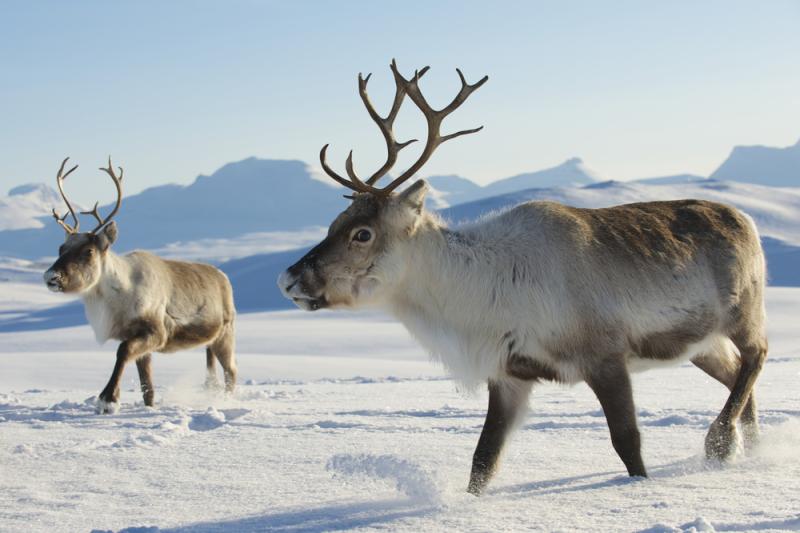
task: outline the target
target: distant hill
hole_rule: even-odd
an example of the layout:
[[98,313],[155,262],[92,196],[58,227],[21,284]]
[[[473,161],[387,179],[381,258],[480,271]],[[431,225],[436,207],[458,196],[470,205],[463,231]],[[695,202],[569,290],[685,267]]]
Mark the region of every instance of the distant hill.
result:
[[598,181],[597,175],[586,167],[582,159],[576,157],[568,160],[557,166],[533,172],[520,174],[492,182],[485,186],[481,186],[465,178],[456,175],[432,176],[426,179],[432,188],[427,207],[435,209],[441,209],[458,204],[516,191],[533,188],[541,188],[561,186],[574,186],[590,184]]
[[[336,215],[348,205],[341,195],[347,192],[331,180],[315,178],[312,168],[299,161],[249,159],[225,165],[210,176],[199,176],[191,185],[163,185],[125,198],[117,219],[120,229],[120,237],[115,249],[122,252],[138,248],[151,249],[177,257],[218,260],[266,251],[259,243],[271,241],[277,233],[285,233],[284,242],[290,242],[293,231],[308,236],[310,228],[327,227]],[[463,177],[453,175],[431,176],[428,180],[432,188],[427,204],[429,209],[446,209],[461,206],[453,215],[470,210],[465,205],[477,202],[474,208],[496,205],[504,195],[527,191],[523,197],[549,196],[568,203],[577,202],[594,205],[599,201],[609,205],[665,193],[666,189],[643,191],[640,187],[678,186],[669,192],[672,197],[686,197],[699,187],[707,192],[717,187],[716,196],[725,201],[722,182],[689,174],[649,178],[624,183],[601,181],[580,158],[572,158],[555,167],[509,177],[481,186]],[[63,238],[63,233],[48,216],[52,207],[64,210],[59,195],[49,185],[35,184],[16,188],[6,197],[0,197],[0,255],[31,260],[54,255]],[[797,167],[800,144],[784,149],[759,147],[737,148],[714,175],[732,175],[732,180],[740,181],[751,175],[756,183],[768,181],[784,185]],[[225,255],[210,250],[206,258],[202,251],[212,246],[218,248],[221,241],[230,252]],[[756,192],[766,202],[782,202],[780,195],[767,199],[762,190]],[[764,165],[761,172],[745,171],[748,166]],[[752,210],[762,208],[750,201]]]
[[[347,204],[338,187],[312,178],[308,167],[300,161],[249,159],[223,166],[211,176],[200,176],[189,186],[167,185],[147,189],[139,194],[124,198],[122,208],[116,219],[121,234],[115,249],[125,251],[137,248],[161,248],[171,243],[235,237],[248,233],[295,230],[311,226],[327,225]],[[0,232],[0,255],[32,259],[54,254],[63,239],[63,232],[45,215],[40,215],[36,225],[30,224]],[[63,211],[61,198],[42,184],[36,193],[41,197],[36,209],[47,214],[53,206]],[[109,205],[100,210],[107,213]]]
[[[120,237],[115,249],[122,252],[138,248],[155,249],[195,249],[205,241],[238,238],[245,234],[302,230],[314,226],[328,226],[335,216],[348,205],[342,196],[346,191],[334,183],[313,178],[311,170],[302,161],[249,159],[225,165],[210,176],[200,176],[188,186],[170,184],[147,189],[138,194],[124,197],[122,208],[116,219],[120,229]],[[0,256],[36,259],[54,254],[64,235],[48,215],[53,207],[64,210],[59,194],[47,185],[38,184],[15,189],[15,195],[0,200],[0,222],[7,220],[6,227],[0,226]],[[555,167],[503,179],[483,187],[459,176],[434,176],[429,179],[432,189],[427,205],[431,209],[439,209],[512,190],[534,187],[591,183],[596,179],[577,157]],[[101,212],[107,212],[111,206],[101,206]]]
[[783,148],[778,148],[762,146],[738,146],[734,148],[729,156],[718,169],[711,174],[710,178],[721,180],[735,181],[782,187],[800,187],[800,140],[795,145]]
[[752,216],[756,222],[762,235],[783,241],[793,246],[800,246],[800,188],[778,189],[766,186],[713,180],[703,180],[698,182],[669,185],[650,184],[646,182],[622,182],[608,181],[581,187],[560,187],[524,190],[458,205],[441,211],[442,216],[455,223],[472,220],[490,212],[505,209],[526,201],[539,200],[551,200],[578,207],[606,207],[619,204],[646,201],[692,198],[703,199],[731,204]]
[[438,209],[447,207],[468,201],[480,195],[483,189],[481,186],[465,178],[455,175],[441,175],[437,176],[431,176],[425,179],[433,190],[427,204],[427,208]]
[[59,193],[43,183],[22,185],[11,189],[7,197],[0,197],[0,231],[15,230],[44,227],[45,223],[42,218],[50,213],[51,209],[61,201]]
[[516,191],[533,188],[543,188],[563,186],[577,186],[590,184],[600,180],[596,174],[587,168],[582,159],[574,157],[557,166],[534,172],[522,174],[493,182],[482,188],[481,197],[494,196]]

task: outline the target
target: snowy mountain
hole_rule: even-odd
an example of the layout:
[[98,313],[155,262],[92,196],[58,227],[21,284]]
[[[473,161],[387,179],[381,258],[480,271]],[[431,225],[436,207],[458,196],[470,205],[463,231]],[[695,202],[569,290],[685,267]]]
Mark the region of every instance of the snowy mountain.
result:
[[795,145],[783,148],[778,148],[762,146],[738,146],[733,149],[730,155],[717,170],[709,176],[713,179],[744,182],[781,187],[800,187],[800,140]]
[[562,186],[578,186],[594,183],[599,180],[597,174],[587,168],[582,159],[576,157],[568,160],[557,166],[538,171],[521,174],[492,182],[485,186],[481,186],[463,177],[455,175],[432,176],[426,179],[431,187],[426,206],[430,209],[442,209],[458,204],[507,193],[526,189]]
[[49,217],[53,207],[58,206],[61,200],[58,192],[44,184],[26,184],[14,188],[10,190],[7,197],[0,197],[0,231],[11,230],[18,230],[32,228],[42,228],[46,224],[41,217]]
[[[190,250],[193,257],[202,258],[196,251],[207,249],[209,241],[244,240],[253,243],[252,235],[274,232],[307,232],[310,227],[326,226],[348,203],[338,191],[344,191],[330,180],[321,180],[313,175],[313,170],[300,161],[249,159],[225,165],[210,176],[200,176],[189,186],[171,184],[152,188],[124,198],[122,209],[116,219],[120,229],[120,237],[116,247],[120,252],[140,248],[172,251],[175,257],[182,250]],[[51,208],[64,209],[59,195],[45,184],[15,188],[13,195],[0,201],[0,255],[32,259],[53,255],[64,235],[49,218]],[[460,176],[434,176],[429,179],[432,188],[428,201],[429,209],[441,209],[458,204],[511,191],[535,187],[592,183],[596,178],[577,157],[555,167],[504,179],[482,187]],[[233,247],[245,250],[245,243]],[[111,206],[104,206],[100,212],[106,212]]]
[[787,243],[793,246],[800,246],[800,188],[777,189],[767,186],[712,180],[704,180],[696,182],[671,185],[651,185],[646,182],[622,182],[608,181],[581,187],[561,187],[527,190],[493,197],[459,205],[442,211],[442,215],[447,219],[456,222],[473,220],[487,213],[507,208],[526,201],[541,200],[550,200],[578,207],[603,207],[632,202],[694,198],[721,202],[736,206],[754,218],[763,237],[770,237]]
[[[262,160],[251,158],[223,166],[211,176],[200,176],[189,186],[166,185],[148,189],[139,194],[124,198],[122,208],[116,220],[121,232],[116,250],[124,251],[140,248],[156,249],[208,239],[225,239],[238,237],[248,233],[293,231],[313,226],[327,226],[336,214],[346,207],[347,202],[334,186],[313,178],[308,167],[303,162],[282,160]],[[41,218],[31,223],[0,231],[0,255],[33,259],[53,254],[63,239],[63,232],[46,215],[53,206],[63,210],[61,199],[51,191],[49,198],[43,195],[36,207]],[[6,210],[0,207],[0,213],[9,212],[9,219],[17,217],[18,207]],[[110,206],[105,206],[100,212],[107,212]],[[44,185],[39,190],[48,190]]]
[[597,174],[587,168],[582,159],[574,157],[555,167],[519,175],[493,182],[482,188],[481,197],[494,196],[516,191],[533,188],[542,188],[564,186],[577,186],[590,184],[599,181]]
[[437,176],[431,176],[426,179],[431,188],[426,205],[429,209],[439,209],[444,208],[471,200],[481,195],[483,188],[479,185],[463,177],[455,175],[441,175]]
[[[137,248],[151,249],[166,257],[213,261],[221,265],[235,283],[238,303],[245,308],[274,308],[288,305],[274,288],[274,280],[281,269],[303,254],[303,250],[321,238],[330,222],[347,204],[342,190],[329,180],[322,180],[301,161],[249,159],[225,165],[210,176],[200,176],[189,186],[169,185],[155,187],[125,198],[119,216],[120,238],[114,249],[120,253]],[[773,284],[800,285],[797,250],[800,245],[800,188],[774,188],[763,185],[721,181],[688,174],[645,179],[627,182],[597,181],[597,177],[576,157],[556,167],[503,179],[482,187],[460,176],[447,175],[428,178],[432,187],[428,205],[455,223],[472,220],[490,212],[530,200],[550,199],[574,206],[597,207],[640,201],[693,197],[731,203],[752,215],[759,225],[770,260]],[[48,216],[52,206],[61,207],[59,194],[45,184],[16,187],[7,198],[0,198],[0,256],[31,261],[54,255],[64,235]],[[796,153],[789,149],[765,149],[768,153],[779,154]],[[20,275],[9,270],[8,278]]]

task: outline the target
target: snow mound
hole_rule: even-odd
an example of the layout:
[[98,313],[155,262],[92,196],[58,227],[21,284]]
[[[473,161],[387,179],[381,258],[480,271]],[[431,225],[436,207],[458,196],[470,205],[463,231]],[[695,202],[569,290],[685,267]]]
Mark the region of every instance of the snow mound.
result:
[[672,526],[664,524],[658,524],[652,527],[639,531],[639,533],[684,533],[707,532],[715,532],[717,531],[711,523],[706,519],[702,517],[698,517],[694,521],[678,526]]
[[219,411],[213,407],[209,407],[205,413],[193,415],[188,423],[189,430],[198,431],[208,431],[218,428],[226,423],[226,417],[224,413]]
[[347,476],[360,476],[393,482],[397,490],[412,499],[437,502],[440,500],[440,494],[431,475],[418,465],[412,462],[392,455],[348,454],[339,454],[332,457],[328,462],[326,468],[336,475]]

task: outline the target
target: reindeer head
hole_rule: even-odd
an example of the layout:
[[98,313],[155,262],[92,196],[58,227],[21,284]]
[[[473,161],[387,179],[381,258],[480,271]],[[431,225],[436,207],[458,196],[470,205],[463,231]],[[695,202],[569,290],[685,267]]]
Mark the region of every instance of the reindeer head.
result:
[[[122,197],[121,181],[124,171],[119,167],[119,177],[114,172],[109,157],[108,168],[99,168],[110,176],[117,188],[117,199],[115,207],[109,215],[104,218],[100,218],[97,202],[92,210],[80,213],[93,215],[99,224],[89,232],[79,232],[80,220],[64,192],[63,183],[66,177],[76,169],[77,164],[64,174],[64,167],[69,158],[65,158],[57,174],[57,185],[68,210],[62,217],[53,208],[53,216],[66,232],[64,243],[58,248],[59,257],[55,262],[44,274],[44,281],[50,290],[56,292],[79,293],[91,289],[100,278],[109,248],[117,238],[116,224],[111,220],[120,208]],[[67,216],[71,216],[74,222],[72,226],[66,223]]]
[[[481,131],[482,127],[441,136],[440,129],[442,121],[488,80],[486,76],[473,85],[467,83],[461,71],[456,69],[463,86],[450,104],[439,110],[434,110],[421,93],[418,83],[429,67],[418,70],[409,81],[398,72],[396,64],[393,60],[390,66],[396,83],[396,92],[391,110],[385,119],[376,112],[368,96],[366,88],[369,77],[358,76],[359,94],[370,116],[378,126],[386,142],[388,155],[386,163],[365,181],[360,180],[353,167],[352,150],[347,158],[345,166],[349,179],[342,177],[330,168],[326,160],[327,144],[320,151],[321,166],[331,178],[354,191],[351,205],[334,220],[325,239],[279,276],[278,284],[285,296],[304,310],[315,310],[327,307],[353,307],[378,302],[391,293],[407,274],[408,264],[403,253],[425,217],[424,202],[427,186],[422,179],[400,193],[393,192],[397,187],[412,177],[427,161],[439,145],[456,137]],[[377,188],[374,184],[392,168],[401,149],[416,141],[397,142],[394,136],[393,123],[407,94],[426,118],[428,132],[425,146],[417,161],[384,188]]]

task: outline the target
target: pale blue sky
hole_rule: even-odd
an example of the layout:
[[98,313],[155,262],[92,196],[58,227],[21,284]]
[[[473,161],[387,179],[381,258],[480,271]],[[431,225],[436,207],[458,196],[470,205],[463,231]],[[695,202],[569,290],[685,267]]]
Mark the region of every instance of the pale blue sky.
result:
[[[83,166],[72,185],[78,200],[88,204],[97,196],[108,199],[111,190],[93,191],[101,175],[94,170],[109,152],[126,168],[128,192],[166,182],[186,183],[231,161],[249,157],[300,159],[316,165],[319,148],[330,141],[332,162],[340,169],[349,148],[355,149],[357,167],[365,174],[382,161],[384,147],[380,134],[363,109],[356,90],[356,73],[372,71],[371,93],[384,113],[393,89],[388,63],[394,56],[404,73],[427,64],[432,67],[422,86],[434,104],[444,105],[458,88],[457,65],[472,82],[487,73],[491,79],[446,123],[445,131],[485,124],[484,132],[443,145],[421,174],[456,173],[483,182],[557,164],[576,155],[604,178],[624,179],[684,172],[710,174],[735,144],[790,145],[800,139],[800,1],[622,1],[482,2],[432,1],[264,2],[239,0],[221,2],[193,1],[102,2],[98,1],[4,1],[0,12],[0,195],[19,182],[51,181],[62,156],[70,155]],[[416,110],[407,102],[398,129],[400,139],[425,136]],[[409,147],[406,163],[415,155]]]

